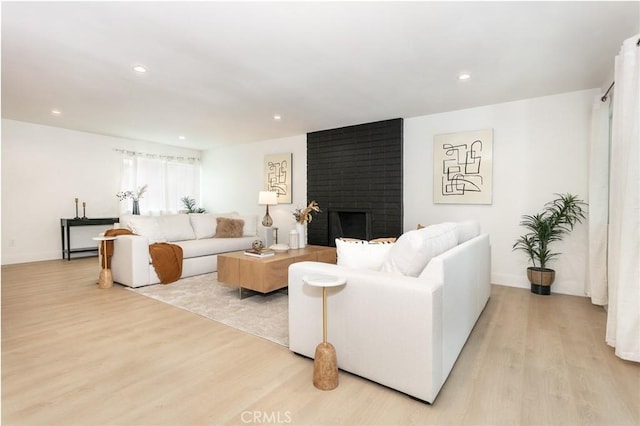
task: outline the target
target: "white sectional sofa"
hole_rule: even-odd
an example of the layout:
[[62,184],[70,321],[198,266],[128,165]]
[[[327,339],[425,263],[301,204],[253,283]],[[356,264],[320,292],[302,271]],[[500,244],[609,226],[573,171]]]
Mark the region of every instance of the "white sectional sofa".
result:
[[[152,264],[149,253],[149,244],[157,242],[168,242],[179,245],[183,250],[182,278],[217,271],[217,254],[251,248],[253,242],[259,238],[257,227],[258,220],[257,215],[240,215],[236,212],[226,214],[182,214],[158,216],[145,216],[129,215],[120,217],[119,227],[129,229],[137,235],[121,235],[116,238],[111,263],[113,278],[115,282],[131,287],[137,287],[161,283]],[[219,237],[218,218],[223,218],[243,221],[241,235],[234,237]]]
[[322,290],[304,283],[304,276],[323,275],[346,277],[346,286],[327,289],[328,340],[336,349],[339,368],[400,391],[431,404],[436,398],[490,296],[490,268],[491,260],[489,235],[480,233],[478,223],[468,222],[457,224],[441,224],[403,234],[384,257],[382,265],[371,265],[372,247],[365,246],[367,261],[344,266],[344,260],[354,258],[354,253],[341,254],[341,248],[338,244],[338,265],[303,261],[289,267],[289,342],[291,351],[313,358],[316,346],[322,341]]

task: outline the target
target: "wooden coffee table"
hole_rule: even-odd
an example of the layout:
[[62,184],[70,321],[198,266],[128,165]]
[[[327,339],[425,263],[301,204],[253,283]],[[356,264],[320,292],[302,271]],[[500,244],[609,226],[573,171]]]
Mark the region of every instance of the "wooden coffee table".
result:
[[275,255],[263,258],[258,258],[245,255],[243,251],[220,254],[217,258],[218,266],[218,281],[238,287],[240,294],[240,298],[243,298],[243,289],[261,293],[267,293],[284,288],[288,286],[288,267],[294,263],[304,261],[316,261],[328,263],[336,263],[336,248],[330,247],[309,245],[301,249],[292,249],[285,253],[275,253]]

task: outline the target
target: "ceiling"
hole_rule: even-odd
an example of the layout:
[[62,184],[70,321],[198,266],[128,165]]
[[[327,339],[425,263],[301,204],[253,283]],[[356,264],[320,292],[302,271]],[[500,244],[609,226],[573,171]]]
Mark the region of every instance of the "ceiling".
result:
[[[640,2],[182,2],[2,2],[2,117],[11,119],[95,133],[197,149],[297,135],[313,131],[400,117],[405,118],[603,86],[611,76],[613,61],[624,39],[640,32]],[[139,63],[148,69],[143,75],[131,68]],[[473,76],[464,82],[457,77],[465,71]]]

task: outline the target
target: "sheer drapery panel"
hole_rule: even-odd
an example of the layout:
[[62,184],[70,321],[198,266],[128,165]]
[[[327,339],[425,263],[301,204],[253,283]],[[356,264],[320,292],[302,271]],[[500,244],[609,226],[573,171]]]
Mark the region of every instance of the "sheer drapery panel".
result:
[[640,34],[624,41],[620,53],[615,59],[615,89],[608,101],[612,103],[611,110],[606,103],[594,105],[592,119],[589,194],[589,280],[586,291],[594,304],[607,305],[606,343],[615,348],[616,356],[626,360],[640,362],[640,175],[639,171],[640,157]]
[[640,34],[624,41],[620,52],[615,61],[615,95],[613,99],[613,110],[610,163],[609,228],[608,249],[608,278],[609,302],[607,314],[606,342],[615,348],[616,355],[627,360],[640,362],[640,176],[638,164],[640,160],[640,48],[637,44]]
[[608,232],[609,208],[608,204],[609,196],[609,169],[611,97],[604,103],[599,94],[594,101],[592,114],[590,148],[589,171],[589,212],[588,216],[589,238],[589,251],[588,274],[586,283],[585,294],[591,297],[592,303],[598,305],[608,305],[608,284],[607,280]]
[[[162,156],[128,152],[122,152],[121,191],[134,191],[147,184],[147,190],[139,201],[141,213],[155,215],[176,213],[184,209],[181,199],[186,196],[200,200],[200,161],[196,158],[186,158]],[[132,204],[131,200],[121,201],[120,214],[131,213]]]

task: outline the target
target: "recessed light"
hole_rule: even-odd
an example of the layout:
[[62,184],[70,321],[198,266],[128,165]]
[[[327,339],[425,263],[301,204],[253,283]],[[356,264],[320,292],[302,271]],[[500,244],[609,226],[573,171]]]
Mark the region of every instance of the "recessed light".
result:
[[54,109],[52,111],[51,109],[51,114],[57,116],[61,115],[63,113],[60,110]]
[[467,80],[471,78],[471,74],[467,73],[461,73],[458,77],[459,80]]
[[143,74],[147,72],[147,70],[144,66],[140,65],[137,65],[133,67],[133,70],[138,73]]
[[184,140],[186,139],[186,137],[181,135],[177,137],[179,138],[177,139]]
[[274,115],[273,118],[275,121],[279,121],[283,118],[279,115]]

